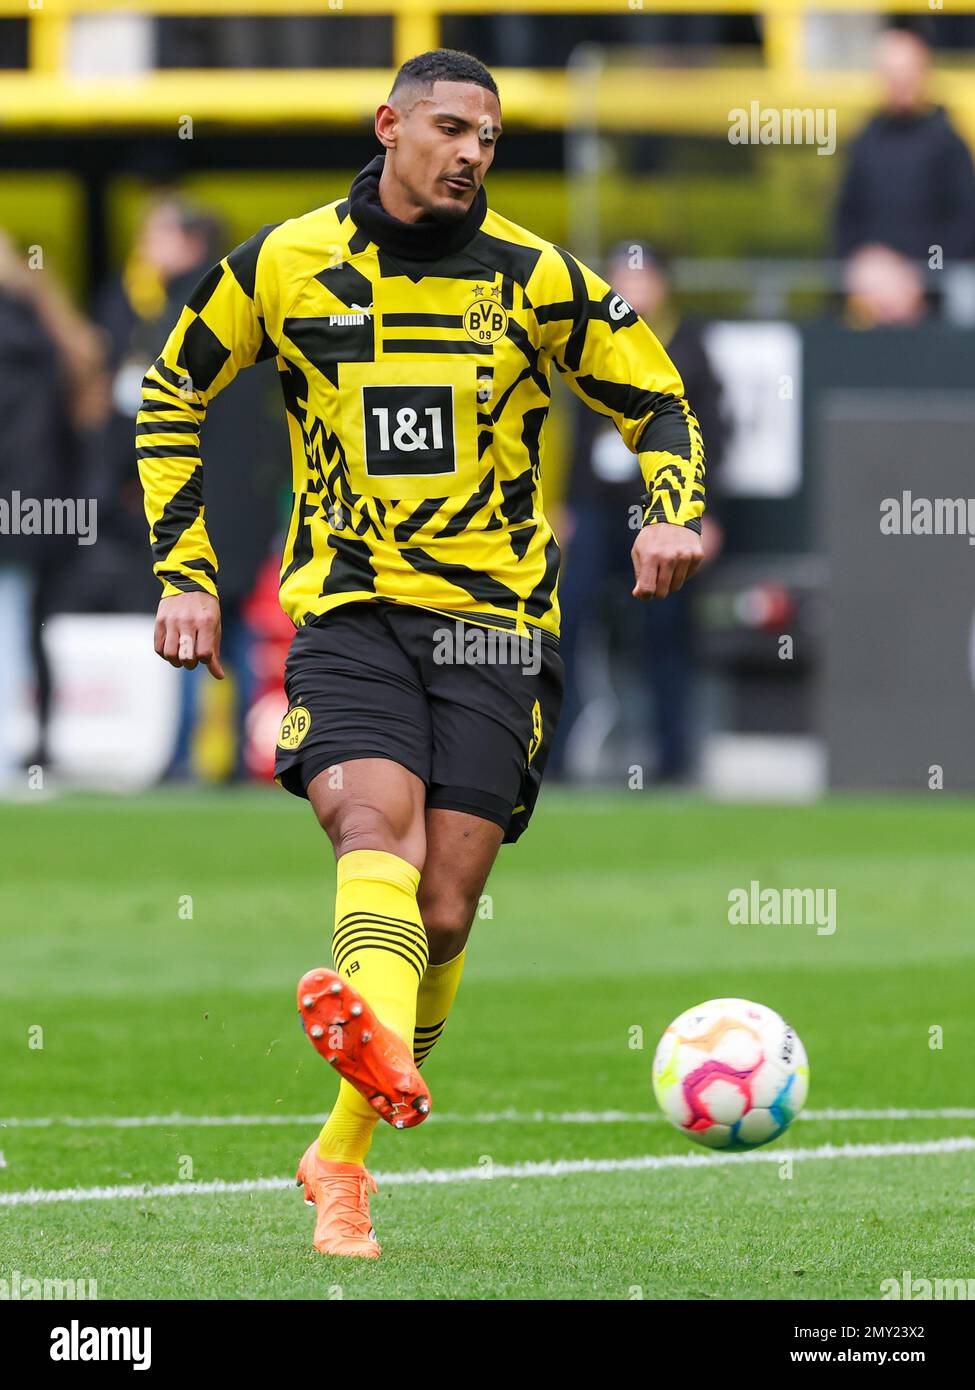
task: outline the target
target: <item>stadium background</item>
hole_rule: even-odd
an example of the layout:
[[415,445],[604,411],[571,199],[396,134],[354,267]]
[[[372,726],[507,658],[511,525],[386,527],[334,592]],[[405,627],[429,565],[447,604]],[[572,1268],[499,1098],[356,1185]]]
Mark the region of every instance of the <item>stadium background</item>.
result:
[[[825,507],[830,468],[819,452],[827,393],[836,386],[962,388],[975,296],[970,262],[923,271],[937,309],[915,333],[842,334],[844,266],[834,258],[833,219],[847,146],[879,99],[871,68],[878,30],[889,19],[923,27],[936,48],[932,93],[970,144],[975,140],[975,104],[969,79],[975,3],[954,3],[950,16],[907,2],[885,7],[778,0],[758,9],[736,0],[655,6],[534,0],[534,4],[294,3],[288,6],[173,0],[125,5],[53,0],[36,9],[8,0],[1,3],[0,221],[8,236],[104,332],[116,332],[100,363],[117,397],[164,335],[168,314],[138,253],[138,229],[155,197],[176,190],[206,219],[209,256],[220,255],[254,230],[338,196],[373,151],[372,116],[395,62],[434,41],[470,47],[499,71],[507,130],[490,183],[491,200],[508,215],[594,262],[620,239],[644,238],[669,256],[680,312],[704,323],[719,321],[718,364],[731,425],[730,458],[711,478],[712,503],[723,524],[724,548],[696,600],[695,775],[721,794],[747,791],[750,783],[811,796],[826,783],[915,786],[922,767],[891,756],[922,708],[947,697],[932,662],[928,687],[897,670],[904,703],[877,737],[869,698],[842,660],[847,634],[830,626],[827,582],[838,510]],[[177,678],[139,666],[139,681],[151,682],[154,720],[140,719],[144,698],[130,683],[109,709],[97,660],[83,674],[71,652],[92,649],[91,626],[47,620],[69,612],[149,612],[154,592],[145,574],[125,436],[130,403],[99,426],[86,425],[61,475],[62,492],[99,498],[99,544],[38,558],[49,575],[34,615],[54,667],[50,748],[68,782],[149,784],[165,767],[180,718]],[[649,699],[641,674],[594,640],[581,644],[584,684],[595,700],[565,751],[565,768],[582,780],[617,780],[620,768],[656,765],[652,731],[627,712]],[[838,150],[825,159],[814,145],[729,144],[729,112],[751,107],[835,112]],[[185,708],[179,767],[219,781],[234,771],[232,695],[200,684],[191,735]],[[242,566],[273,553],[287,481],[274,475],[284,438],[269,423],[276,401],[251,424],[266,429],[246,466],[261,499]],[[548,495],[562,521],[572,422],[565,393],[557,391],[547,458]],[[957,654],[949,683],[956,725],[964,725],[972,696],[967,613],[957,612],[945,637]],[[31,665],[14,662],[10,699],[20,713],[2,762],[31,757]],[[258,615],[271,644],[246,699],[265,691],[288,630],[274,624],[273,581],[266,571]],[[255,716],[249,769],[267,773],[267,737],[280,710],[280,691]],[[246,429],[211,448],[210,482],[228,476]],[[122,644],[121,669],[141,641],[136,626],[100,624],[98,639]],[[119,298],[150,324],[134,346],[117,323]],[[617,604],[622,652],[640,640]],[[917,636],[896,622],[887,640],[909,647]],[[207,496],[210,517],[232,505],[228,496]],[[237,382],[227,416],[255,389]],[[975,763],[967,758],[956,783],[975,783]],[[847,621],[862,625],[876,614],[843,608]],[[961,552],[940,548],[949,575]],[[784,659],[779,637],[795,639]]]
[[[234,1230],[238,1197],[48,1209],[39,1233],[24,1188],[182,1182],[185,1154],[197,1179],[245,1183],[285,1172],[302,1134],[287,1118],[328,1104],[300,1037],[281,1038],[292,977],[323,955],[330,880],[317,830],[289,797],[239,782],[264,775],[281,710],[278,674],[288,633],[274,614],[274,535],[288,501],[286,464],[256,368],[220,398],[226,436],[202,444],[232,530],[241,469],[253,504],[257,587],[242,582],[234,606],[257,639],[247,767],[234,763],[232,689],[186,680],[151,654],[153,593],[134,478],[111,431],[125,427],[133,342],[114,358],[103,334],[121,297],[154,327],[146,352],[162,344],[165,301],[135,250],[148,208],[176,193],[220,255],[254,230],[338,197],[373,152],[372,118],[399,61],[439,43],[472,50],[496,72],[506,125],[487,195],[503,213],[596,264],[609,246],[641,238],[666,254],[679,311],[704,325],[728,412],[728,443],[712,489],[724,543],[693,589],[693,764],[661,795],[636,606],[609,588],[578,652],[586,708],[525,844],[501,859],[456,1014],[429,1077],[445,1119],[417,1158],[382,1138],[376,1163],[390,1175],[423,1164],[513,1166],[511,1192],[488,1183],[459,1215],[448,1184],[420,1202],[405,1176],[384,1216],[410,1257],[355,1289],[410,1297],[423,1269],[437,1295],[872,1297],[885,1273],[963,1273],[972,1192],[963,1156],[971,1127],[970,931],[975,646],[969,548],[963,536],[883,535],[877,518],[886,496],[967,497],[970,487],[975,291],[966,257],[917,266],[926,300],[913,325],[864,327],[834,248],[834,210],[851,141],[881,99],[872,67],[879,31],[890,19],[919,27],[933,42],[932,95],[975,149],[975,4],[669,0],[665,7],[586,0],[399,0],[129,0],[0,0],[0,225],[12,247],[0,289],[16,293],[25,260],[50,288],[46,324],[95,399],[76,407],[60,479],[65,496],[99,498],[98,543],[41,547],[0,567],[4,662],[3,833],[0,1132],[0,1249],[19,1269],[98,1274],[107,1293],[317,1295],[315,1265],[288,1263],[307,1233],[288,1193],[251,1196],[247,1230]],[[526,1160],[678,1158],[684,1147],[647,1114],[653,1036],[694,1000],[725,993],[762,998],[794,1021],[812,1057],[814,1113],[795,1144],[879,1142],[893,1151],[875,1164],[821,1165],[799,1191],[748,1170],[718,1223],[729,1184],[717,1173],[579,1175],[563,1195],[517,1179]],[[731,928],[726,895],[751,881],[838,889],[841,919],[834,939],[803,928]],[[729,112],[751,106],[835,111],[838,148],[729,143]],[[548,494],[568,533],[572,406],[558,391],[547,452]],[[32,668],[32,624],[49,666],[50,691]],[[272,1116],[265,1124],[208,1127],[199,1117]],[[470,1115],[485,1107],[504,1119],[489,1140]],[[158,1216],[153,1258],[143,1249],[143,1210]],[[558,1269],[525,1232],[551,1231]],[[1,459],[4,492],[30,483]],[[38,742],[38,709],[50,698],[46,746]],[[501,1229],[519,1231],[510,1268]],[[38,1050],[23,1040],[40,1024],[49,1040]]]

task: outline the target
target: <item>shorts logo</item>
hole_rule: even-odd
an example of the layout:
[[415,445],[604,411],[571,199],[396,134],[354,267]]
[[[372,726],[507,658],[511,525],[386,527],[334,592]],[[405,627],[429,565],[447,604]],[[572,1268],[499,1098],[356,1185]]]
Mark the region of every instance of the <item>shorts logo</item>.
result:
[[527,762],[531,763],[541,744],[543,734],[540,702],[535,700],[532,710],[532,735],[529,745]]
[[303,741],[311,726],[311,717],[309,711],[304,706],[296,706],[285,715],[277,742],[279,747],[286,750],[296,749]]
[[508,327],[508,316],[506,311],[497,301],[486,299],[476,299],[466,310],[463,316],[463,327],[469,338],[476,342],[493,344],[504,336]]

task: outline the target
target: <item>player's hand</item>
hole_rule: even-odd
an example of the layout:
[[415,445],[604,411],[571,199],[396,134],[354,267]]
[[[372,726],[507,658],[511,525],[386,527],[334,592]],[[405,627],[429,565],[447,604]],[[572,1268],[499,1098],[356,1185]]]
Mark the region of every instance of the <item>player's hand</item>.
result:
[[155,652],[175,667],[192,670],[202,661],[214,678],[224,680],[224,671],[220,662],[221,619],[218,599],[207,593],[193,592],[163,598],[158,605],[155,627]]
[[661,599],[681,589],[685,581],[695,573],[702,563],[703,551],[701,538],[696,532],[685,526],[666,523],[655,523],[639,530],[631,552],[635,578],[632,595],[642,600],[657,598]]

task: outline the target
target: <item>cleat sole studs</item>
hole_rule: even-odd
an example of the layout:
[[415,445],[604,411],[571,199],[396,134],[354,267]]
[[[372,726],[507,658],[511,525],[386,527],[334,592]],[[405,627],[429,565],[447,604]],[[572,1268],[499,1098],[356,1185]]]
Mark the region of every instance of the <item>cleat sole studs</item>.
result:
[[361,1041],[364,1043],[371,1041],[372,1035],[370,1031],[364,1031],[361,1035]]
[[328,993],[334,996],[341,993],[342,987],[340,981],[334,981],[329,985]]
[[312,995],[308,994],[308,995],[303,996],[301,1003],[304,1008],[311,1008],[315,1001]]
[[358,1003],[353,1003],[350,1009],[350,1012],[353,1017],[359,1017],[362,1013],[362,1005]]
[[312,1037],[317,1039],[323,1037],[324,1029],[319,1025],[313,1025],[310,1030],[310,1034]]

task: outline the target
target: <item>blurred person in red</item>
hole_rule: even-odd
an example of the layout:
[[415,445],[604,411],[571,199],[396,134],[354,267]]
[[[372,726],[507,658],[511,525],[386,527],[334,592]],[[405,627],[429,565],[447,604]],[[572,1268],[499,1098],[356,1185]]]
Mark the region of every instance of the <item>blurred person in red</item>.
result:
[[[632,535],[626,523],[640,475],[637,457],[628,450],[610,422],[582,406],[573,407],[572,450],[566,500],[558,529],[565,555],[559,593],[562,607],[561,653],[566,667],[564,709],[551,756],[557,775],[565,770],[567,740],[582,708],[579,680],[583,640],[588,629],[604,619],[606,602],[628,570]],[[708,356],[700,325],[682,316],[672,297],[666,263],[648,243],[631,238],[618,243],[607,256],[605,275],[613,287],[653,328],[681,376],[687,398],[692,399],[708,450],[709,476],[720,463],[727,435],[719,384]],[[680,784],[691,775],[693,635],[687,589],[671,594],[666,604],[652,601],[630,616],[643,632],[643,670],[649,692],[648,723],[657,755],[653,780]],[[705,564],[720,552],[723,532],[714,514],[714,490],[710,507],[701,520]]]
[[864,246],[885,246],[912,260],[927,261],[940,250],[941,263],[975,258],[975,172],[968,147],[956,131],[944,109],[929,98],[931,53],[924,36],[913,29],[893,28],[884,32],[878,44],[877,63],[884,104],[853,142],[836,206],[834,237],[836,255],[844,260]]

